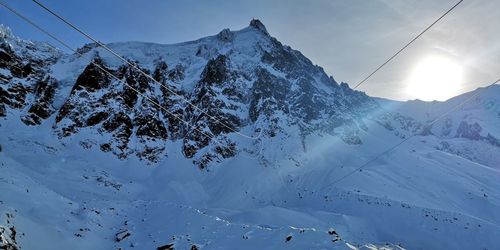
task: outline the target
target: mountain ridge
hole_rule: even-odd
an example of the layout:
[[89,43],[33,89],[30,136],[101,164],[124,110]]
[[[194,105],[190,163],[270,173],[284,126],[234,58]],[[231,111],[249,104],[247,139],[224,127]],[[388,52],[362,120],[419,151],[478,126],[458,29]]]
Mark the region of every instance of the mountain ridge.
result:
[[[236,248],[241,249],[426,249],[493,248],[498,245],[500,199],[498,146],[494,143],[499,137],[500,99],[495,86],[482,91],[472,100],[428,128],[429,122],[467,98],[470,93],[444,103],[382,102],[336,81],[303,55],[253,27],[237,31],[222,30],[218,35],[174,45],[152,45],[148,43],[107,44],[157,80],[172,89],[173,94],[100,48],[88,44],[79,49],[87,58],[55,52],[46,46],[5,35],[0,36],[0,78],[0,123],[0,164],[0,207],[0,246],[44,249],[63,248],[82,249],[155,248],[170,245],[176,249]],[[188,127],[124,85],[123,81],[209,135]],[[209,118],[205,113],[223,120],[234,130],[259,139],[244,138]],[[89,60],[117,75],[119,81],[104,73]],[[186,98],[201,110],[189,107],[177,94]],[[411,136],[407,141],[387,154],[383,152]]]
[[[335,109],[325,110],[326,106],[336,106],[345,108],[343,117],[337,120],[337,125],[322,124],[321,127],[336,126],[345,122],[361,122],[355,115],[350,106],[362,109],[362,104],[375,105],[364,93],[352,91],[347,87],[341,87],[319,67],[314,65],[299,52],[285,46],[270,36],[262,23],[253,19],[248,27],[238,31],[223,30],[219,34],[190,42],[168,45],[135,42],[129,43],[108,43],[113,50],[134,61],[146,72],[158,78],[153,81],[94,45],[86,45],[78,51],[86,57],[106,69],[150,98],[174,109],[165,114],[160,110],[153,111],[148,117],[138,117],[134,122],[128,115],[117,111],[126,108],[144,111],[144,107],[151,111],[158,108],[149,104],[133,90],[125,87],[92,65],[73,55],[62,56],[47,71],[48,81],[58,81],[49,85],[49,96],[44,97],[50,102],[58,92],[62,92],[61,98],[66,99],[60,108],[54,107],[57,114],[54,127],[61,138],[69,136],[82,128],[96,126],[107,121],[100,130],[113,134],[112,142],[99,145],[103,151],[111,151],[121,158],[131,154],[156,162],[164,151],[162,147],[145,140],[167,139],[168,132],[177,134],[172,137],[184,138],[184,155],[191,159],[202,149],[212,145],[211,137],[219,137],[226,145],[221,147],[213,146],[212,152],[207,152],[194,160],[202,169],[216,157],[218,161],[236,154],[235,143],[224,136],[254,124],[254,135],[258,133],[255,123],[264,128],[264,133],[272,137],[278,130],[290,125],[294,126],[302,122],[299,129],[306,133],[314,127],[308,123],[314,120],[320,122],[320,116],[334,117]],[[123,105],[118,110],[97,111],[87,110],[87,115],[80,107],[109,105],[110,98],[115,100],[112,105]],[[128,150],[128,144],[136,127],[140,127],[135,132],[144,145],[139,151]],[[171,114],[177,114],[197,129],[183,128],[182,122]],[[194,126],[194,119],[204,119],[209,127],[199,124]],[[73,86],[68,93],[54,85]],[[44,119],[49,115],[49,106],[39,114]],[[28,124],[40,124],[40,119],[31,118]],[[213,121],[214,115],[225,123]],[[125,127],[119,128],[117,121],[124,123]],[[284,117],[287,124],[278,125]],[[151,129],[161,131],[159,136]],[[84,95],[89,98],[71,97]],[[198,132],[207,130],[208,135]],[[153,122],[145,124],[146,119]],[[214,104],[218,107],[209,107]]]

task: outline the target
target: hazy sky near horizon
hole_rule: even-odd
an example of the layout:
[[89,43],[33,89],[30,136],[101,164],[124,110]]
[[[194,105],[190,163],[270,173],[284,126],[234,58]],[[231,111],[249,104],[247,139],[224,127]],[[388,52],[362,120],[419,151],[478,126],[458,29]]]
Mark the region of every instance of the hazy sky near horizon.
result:
[[[217,0],[205,1],[185,0],[181,1],[165,0],[142,1],[138,0],[104,0],[68,1],[42,0],[45,4],[95,37],[104,42],[129,41],[143,41],[161,43],[177,43],[215,34],[225,28],[236,30],[246,27],[252,18],[258,18],[265,24],[270,34],[282,42],[300,51],[314,63],[322,67],[339,82],[346,82],[353,86],[388,58],[459,0],[354,0],[350,1],[324,0],[257,0],[247,1],[239,0],[225,1]],[[500,77],[500,0],[466,0],[411,46],[359,88],[370,95],[400,100],[414,99],[419,97],[407,92],[406,83],[419,61],[430,56],[442,56],[459,64],[463,69],[463,85],[456,94],[484,86]],[[53,32],[76,48],[81,46],[89,41],[42,10],[29,0],[5,0],[4,2]],[[0,23],[10,27],[14,34],[22,38],[48,41],[57,47],[61,46],[0,6]]]

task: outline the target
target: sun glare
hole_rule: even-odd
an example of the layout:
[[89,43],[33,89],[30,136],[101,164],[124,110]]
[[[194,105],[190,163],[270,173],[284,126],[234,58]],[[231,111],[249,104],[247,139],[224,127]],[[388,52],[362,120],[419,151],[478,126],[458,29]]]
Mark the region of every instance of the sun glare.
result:
[[462,81],[462,67],[455,62],[447,58],[440,56],[431,56],[425,58],[419,62],[409,78],[407,84],[407,91],[410,96],[421,100],[430,101],[434,100],[443,101],[456,95],[461,87]]

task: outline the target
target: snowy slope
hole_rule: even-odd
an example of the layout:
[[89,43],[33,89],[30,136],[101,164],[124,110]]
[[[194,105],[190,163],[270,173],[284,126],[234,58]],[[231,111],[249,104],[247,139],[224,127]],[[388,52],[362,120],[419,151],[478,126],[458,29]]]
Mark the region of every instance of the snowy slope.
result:
[[[399,134],[410,134],[407,132],[421,132],[427,123],[428,123],[439,117],[443,118],[430,127],[425,129],[426,133],[430,133],[436,136],[440,139],[439,144],[434,147],[445,152],[457,155],[478,163],[499,169],[500,155],[498,152],[500,145],[500,133],[498,129],[500,126],[500,85],[494,85],[486,88],[480,88],[476,90],[456,97],[444,102],[426,102],[418,101],[400,102],[384,100],[378,100],[390,114],[381,119],[381,124],[392,129]],[[447,113],[446,117],[441,117],[443,113]],[[454,111],[448,114],[448,110]]]
[[[122,158],[137,157],[155,162],[169,154],[163,144],[182,139],[183,153],[202,169],[242,152],[261,158],[261,162],[272,162],[283,155],[254,155],[261,151],[262,141],[255,142],[247,137],[259,138],[262,134],[275,148],[284,146],[283,140],[288,140],[298,132],[302,137],[320,130],[331,134],[343,124],[355,124],[348,131],[337,131],[347,143],[358,143],[357,132],[364,127],[360,116],[377,107],[376,103],[363,93],[348,88],[346,84],[339,84],[300,53],[281,43],[269,35],[261,22],[254,19],[247,28],[237,31],[222,30],[218,35],[180,44],[166,45],[138,42],[112,43],[108,46],[152,76],[154,80],[141,75],[137,69],[123,62],[104,49],[91,43],[78,50],[84,55],[66,55],[50,66],[48,75],[57,81],[57,95],[52,98],[52,106],[57,108],[54,128],[60,137],[74,137],[84,131],[87,138],[83,143],[89,147],[97,146]],[[119,81],[92,65],[91,60],[112,73]],[[151,104],[150,100],[157,100],[163,109]],[[98,134],[96,138],[88,138],[88,133]],[[123,81],[135,88],[125,87]],[[161,141],[160,145],[150,140]],[[102,137],[109,138],[107,144]],[[188,123],[179,121],[179,117]]]
[[[16,38],[2,27],[1,75],[1,106],[5,111],[0,119],[0,243],[15,249],[154,249],[161,246],[183,249],[496,249],[500,244],[500,161],[498,152],[500,88],[496,85],[482,91],[476,98],[429,128],[428,123],[473,93],[467,93],[442,103],[402,102],[374,99],[336,82],[302,55],[272,38],[260,21],[253,20],[249,26],[239,31],[222,30],[218,35],[176,45],[163,45],[137,42],[113,43],[109,46],[173,89],[181,97],[166,93],[158,84],[145,78],[103,50],[90,44],[79,50],[89,59],[61,53],[47,45],[35,45],[33,52],[24,52],[31,42]],[[88,63],[91,58],[170,110],[179,114],[190,124],[210,133],[214,138],[202,136],[147,102],[142,96],[133,96],[121,82],[112,79]],[[198,110],[190,109],[182,98],[186,98],[202,110],[226,121],[237,131],[254,136],[264,131],[257,140],[251,140],[221,127]],[[346,178],[340,179],[374,157],[411,135],[416,135],[396,149]],[[35,73],[25,74],[14,69],[30,66]]]

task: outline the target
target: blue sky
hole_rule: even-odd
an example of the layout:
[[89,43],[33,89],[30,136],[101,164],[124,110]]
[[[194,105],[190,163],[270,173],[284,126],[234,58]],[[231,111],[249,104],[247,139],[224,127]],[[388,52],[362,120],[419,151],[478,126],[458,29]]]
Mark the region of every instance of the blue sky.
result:
[[[68,1],[42,0],[45,4],[103,42],[127,41],[131,40],[164,43],[181,42],[215,34],[224,28],[235,30],[245,27],[252,18],[259,18],[266,26],[271,35],[295,49],[299,50],[336,79],[354,85],[454,4],[456,0],[433,1],[429,0],[354,0],[350,1],[318,0],[309,1],[303,0],[200,1],[188,0],[181,1],[105,0]],[[370,95],[402,100],[418,98],[405,92],[405,83],[418,62],[427,55],[438,55],[446,57],[461,64],[464,70],[464,83],[459,92],[471,90],[496,79],[500,73],[500,11],[500,1],[473,0],[465,2],[428,32],[418,41],[360,88]],[[3,0],[8,4],[50,30],[75,47],[79,47],[89,41],[43,11],[29,0]],[[47,37],[4,9],[0,7],[0,23],[9,26],[16,35],[22,38],[50,41]]]

